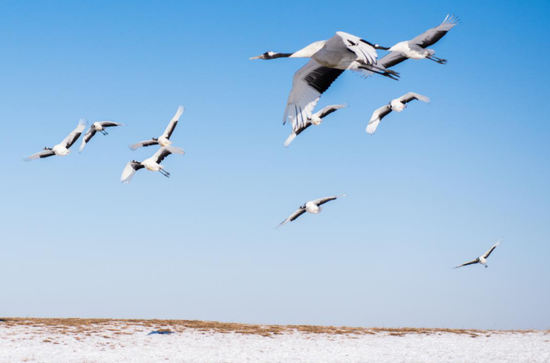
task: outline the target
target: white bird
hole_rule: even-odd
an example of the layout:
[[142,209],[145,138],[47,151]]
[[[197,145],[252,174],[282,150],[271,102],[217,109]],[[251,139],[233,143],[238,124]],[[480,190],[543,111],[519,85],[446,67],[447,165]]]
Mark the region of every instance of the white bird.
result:
[[75,143],[80,136],[87,125],[87,121],[84,119],[80,119],[77,127],[60,143],[51,148],[46,147],[41,151],[30,156],[24,159],[27,161],[34,160],[36,159],[49,157],[54,155],[63,156],[67,156],[70,152],[69,148]]
[[169,155],[172,154],[177,154],[184,155],[184,150],[180,148],[168,146],[160,148],[153,156],[141,162],[135,160],[128,162],[122,174],[121,178],[121,182],[126,184],[130,182],[136,172],[137,171],[143,168],[145,168],[150,171],[157,171],[166,177],[170,177],[170,173],[164,170],[164,166],[159,164]]
[[443,64],[447,63],[446,59],[441,59],[434,56],[435,52],[436,51],[426,48],[436,43],[451,29],[459,23],[459,19],[453,15],[447,15],[443,22],[438,26],[430,29],[409,41],[402,41],[387,49],[380,47],[380,49],[389,50],[391,53],[381,58],[379,62],[381,67],[388,68],[400,63],[407,59],[429,59],[438,63]]
[[324,108],[311,116],[311,118],[308,118],[304,127],[300,127],[296,130],[293,129],[292,132],[286,140],[284,144],[285,147],[288,147],[289,145],[294,139],[298,135],[310,126],[313,125],[319,126],[321,123],[323,118],[341,108],[347,107],[347,104],[340,104],[338,105],[332,105],[324,107]]
[[387,49],[345,32],[336,32],[335,36],[325,41],[317,41],[294,53],[282,53],[268,52],[249,59],[262,59],[267,60],[285,57],[290,58],[312,58],[309,62],[295,73],[293,80],[293,86],[288,99],[284,116],[283,125],[289,120],[292,124],[294,132],[305,126],[313,111],[320,97],[338,77],[346,69],[362,72],[376,73],[397,80],[398,72],[384,69],[377,64],[377,57],[376,48]]
[[110,127],[123,126],[127,126],[124,124],[111,121],[99,121],[93,123],[84,136],[79,151],[81,152],[87,143],[92,139],[96,132],[100,132],[104,135],[109,135],[104,128]]
[[164,132],[161,136],[157,138],[153,138],[149,140],[142,141],[135,144],[129,146],[131,150],[135,150],[140,147],[145,147],[155,145],[159,145],[162,147],[164,147],[172,145],[172,141],[169,140],[178,122],[180,117],[184,111],[184,106],[179,106],[176,113],[172,119]]
[[428,103],[431,101],[428,97],[412,92],[410,92],[396,99],[391,100],[390,103],[374,111],[374,112],[367,126],[366,131],[369,134],[374,134],[379,124],[382,119],[393,111],[400,112],[404,110],[407,106],[407,103],[413,100],[419,100]]
[[486,263],[486,261],[489,256],[497,246],[500,242],[502,240],[499,240],[496,244],[491,247],[488,251],[479,257],[474,260],[464,263],[455,267],[455,269],[458,268],[469,265],[476,264],[478,263],[483,265],[487,268],[488,267]]
[[344,197],[348,194],[341,194],[343,195],[321,198],[311,201],[306,202],[306,203],[298,208],[298,209],[282,222],[277,226],[280,227],[286,224],[295,220],[299,217],[306,212],[314,214],[319,214],[322,210],[321,205],[336,199],[340,197]]

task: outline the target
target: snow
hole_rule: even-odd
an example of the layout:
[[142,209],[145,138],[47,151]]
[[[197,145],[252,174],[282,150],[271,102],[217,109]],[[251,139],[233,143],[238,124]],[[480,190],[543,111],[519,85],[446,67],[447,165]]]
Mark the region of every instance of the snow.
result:
[[[168,322],[128,321],[118,320],[90,323],[85,321],[81,324],[43,323],[28,318],[16,321],[0,322],[0,363],[29,362],[52,363],[167,362],[204,363],[257,362],[314,362],[319,363],[340,362],[377,363],[392,362],[415,363],[474,362],[478,363],[493,362],[550,362],[550,331],[497,331],[420,329],[416,330],[368,329],[304,329],[292,327],[277,327],[272,329],[255,326],[249,329],[226,327],[218,328]],[[154,331],[173,331],[173,334],[148,334]]]

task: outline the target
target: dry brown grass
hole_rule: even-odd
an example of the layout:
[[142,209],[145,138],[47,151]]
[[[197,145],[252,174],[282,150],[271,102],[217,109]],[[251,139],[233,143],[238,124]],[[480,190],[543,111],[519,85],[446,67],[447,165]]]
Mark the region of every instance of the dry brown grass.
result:
[[[181,332],[188,329],[200,331],[206,333],[211,332],[233,334],[255,334],[269,337],[280,334],[297,332],[311,334],[346,335],[386,334],[399,337],[409,334],[423,334],[427,335],[449,333],[476,337],[505,332],[526,333],[535,332],[531,330],[523,331],[491,331],[471,329],[404,328],[369,328],[299,325],[259,325],[189,320],[166,320],[108,319],[52,318],[3,318],[0,327],[26,326],[38,329],[46,329],[51,332],[66,335],[78,335],[89,336],[96,334],[106,338],[105,332],[114,332],[114,334],[132,334],[123,330],[133,329],[140,332],[149,330]],[[548,335],[549,331],[543,331]]]

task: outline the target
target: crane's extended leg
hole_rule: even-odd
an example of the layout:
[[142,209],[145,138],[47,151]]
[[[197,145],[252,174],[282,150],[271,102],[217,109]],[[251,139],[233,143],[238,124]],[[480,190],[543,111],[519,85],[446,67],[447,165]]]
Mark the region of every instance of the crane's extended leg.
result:
[[359,68],[362,69],[390,78],[397,81],[400,76],[398,72],[392,71],[394,70],[384,69],[384,70],[373,67],[360,66]]
[[437,63],[442,64],[447,64],[447,60],[443,59],[433,56],[428,56],[427,58]]

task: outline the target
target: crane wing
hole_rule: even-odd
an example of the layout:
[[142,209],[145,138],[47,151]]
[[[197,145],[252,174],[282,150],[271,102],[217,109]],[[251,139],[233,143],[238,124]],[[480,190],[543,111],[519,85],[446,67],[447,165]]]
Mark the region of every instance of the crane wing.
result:
[[83,138],[79,151],[79,152],[83,152],[82,151],[85,146],[92,138],[96,133],[97,132],[95,128],[91,127],[86,133]]
[[[339,31],[335,34],[341,38],[342,42],[348,49],[356,54],[358,62],[367,65],[375,65],[377,62],[377,53],[375,48],[369,43],[362,39],[358,37],[344,32]],[[330,42],[335,38],[332,38],[327,41],[326,47],[330,47],[331,43]]]
[[378,64],[387,69],[388,68],[392,67],[408,59],[408,58],[404,56],[401,52],[392,52],[381,58],[378,62]]
[[289,136],[287,138],[284,143],[284,147],[288,147],[293,140],[295,139],[298,134],[293,130]]
[[336,69],[322,66],[314,60],[312,58],[308,63],[296,72],[293,79],[293,85],[287,103],[284,116],[283,124],[290,121],[295,131],[307,125],[308,118],[311,118],[313,110],[321,96],[341,74],[345,70]]
[[46,149],[32,155],[23,159],[26,161],[29,161],[41,158],[44,158],[49,157],[55,155],[55,154],[52,150]]
[[318,206],[320,206],[333,200],[335,200],[340,197],[346,197],[347,195],[348,194],[344,194],[337,196],[333,196],[321,198],[317,199],[313,201],[312,202]]
[[293,221],[306,212],[306,211],[305,207],[302,206],[298,209],[282,222],[280,223],[278,227],[280,227],[288,223]]
[[366,132],[371,135],[374,134],[381,120],[387,115],[392,112],[391,107],[390,105],[386,105],[374,111],[372,116],[367,126]]
[[459,23],[458,17],[451,15],[447,15],[442,23],[436,27],[432,28],[428,30],[422,34],[412,39],[411,42],[423,48],[428,47],[436,43],[451,29]]
[[311,121],[308,120],[305,126],[304,127],[300,127],[295,130],[293,129],[291,133],[285,141],[284,143],[284,147],[288,147],[293,140],[306,129],[308,128],[312,125]]
[[458,268],[469,265],[475,264],[479,262],[479,259],[475,259],[475,260],[470,261],[462,264],[455,267],[455,269]]
[[173,154],[177,154],[184,155],[184,150],[180,148],[169,146],[167,147],[163,147],[158,150],[153,156],[152,159],[154,159],[157,164],[160,164],[168,155]]
[[166,137],[168,139],[170,138],[175,128],[176,127],[180,117],[184,111],[184,107],[183,106],[179,106],[176,113],[165,130],[162,136]]
[[336,111],[337,110],[349,106],[346,104],[341,104],[337,105],[330,105],[325,107],[316,113],[315,115],[319,117],[319,118],[323,118]]
[[498,245],[500,243],[500,239],[496,244],[491,247],[483,256],[484,258],[488,258],[489,256]]
[[111,121],[100,121],[97,123],[101,124],[101,126],[105,128],[106,127],[127,126],[123,123],[119,123]]
[[150,139],[151,140],[147,140],[139,142],[135,144],[129,145],[129,148],[134,151],[135,150],[141,147],[146,147],[154,145],[158,145],[158,140]]
[[428,97],[412,92],[410,92],[406,94],[397,99],[403,103],[407,103],[413,100],[419,100],[428,103],[430,102],[430,99]]
[[67,149],[71,147],[81,135],[87,124],[87,121],[84,119],[80,119],[77,128],[74,129],[60,144],[65,146]]
[[131,161],[127,163],[126,167],[125,167],[121,176],[121,182],[125,183],[125,184],[129,183],[132,179],[137,170],[144,168],[144,166],[140,163],[135,161]]

